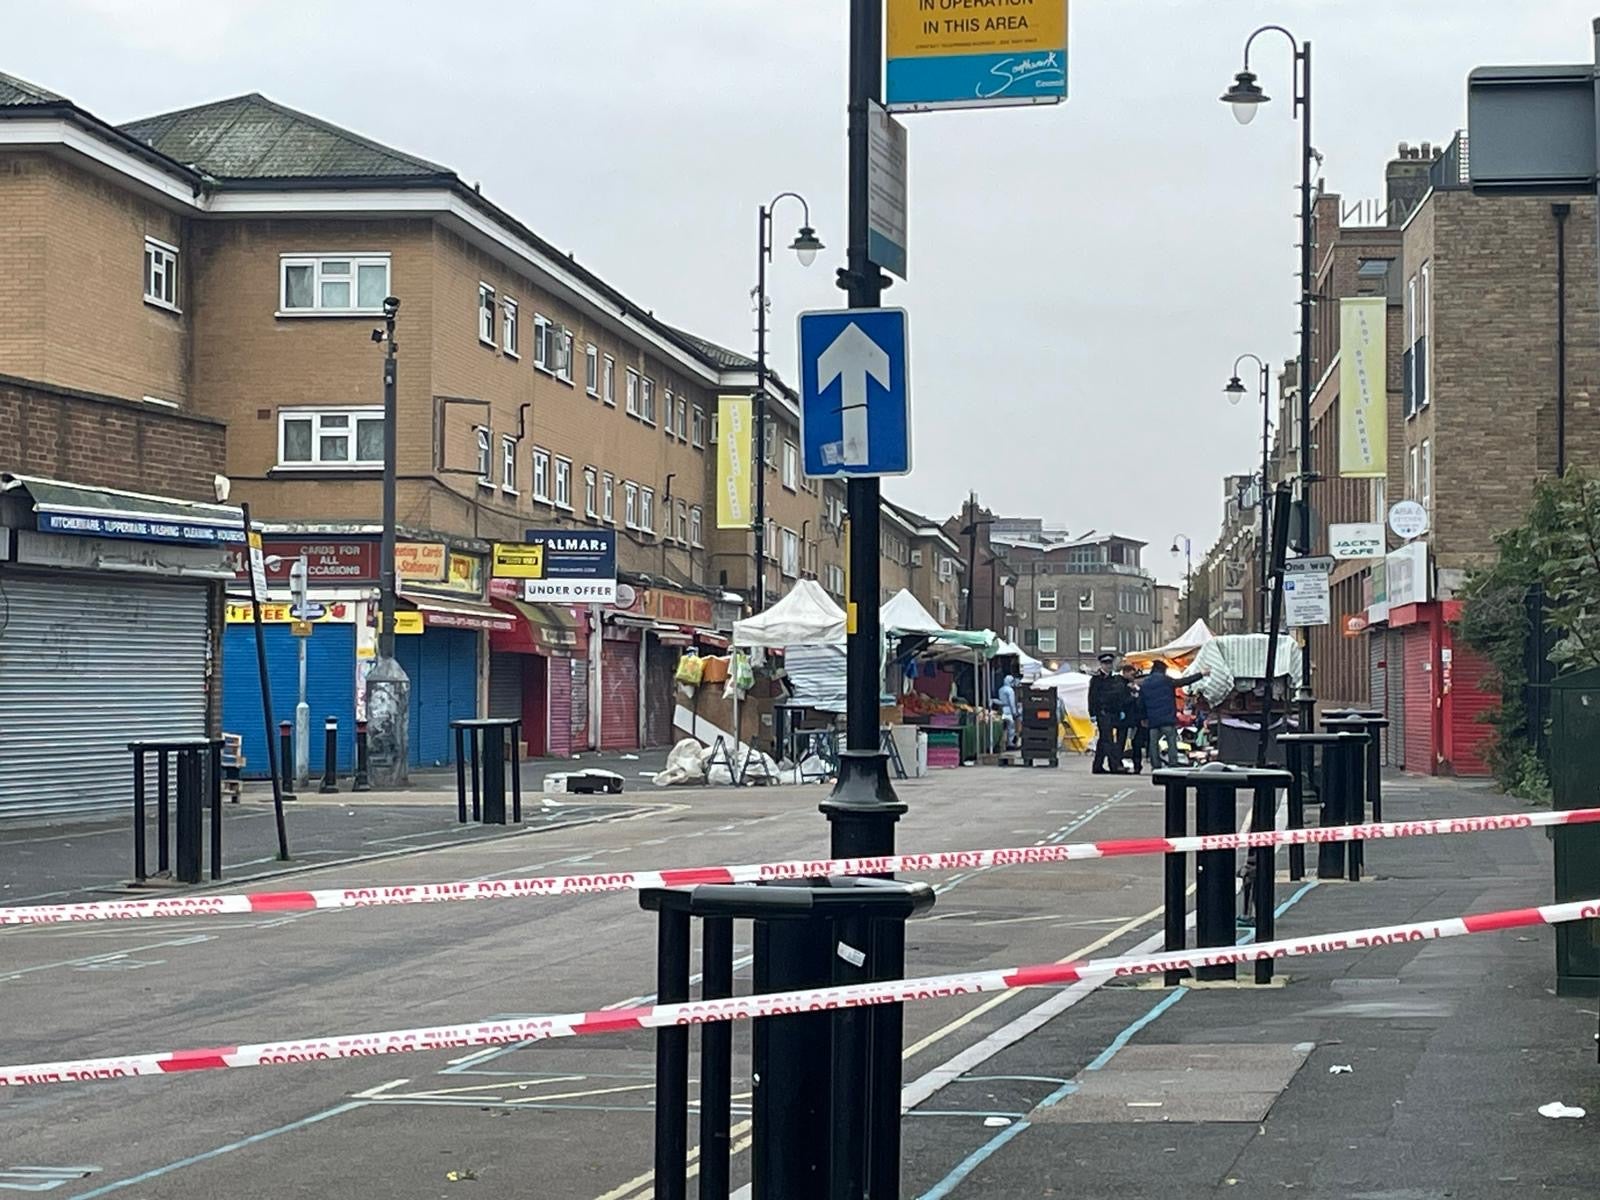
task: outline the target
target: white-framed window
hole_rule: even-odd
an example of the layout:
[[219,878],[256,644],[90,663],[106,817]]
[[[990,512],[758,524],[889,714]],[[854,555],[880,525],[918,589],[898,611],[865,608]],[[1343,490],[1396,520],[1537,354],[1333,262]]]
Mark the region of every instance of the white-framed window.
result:
[[518,305],[515,299],[507,297],[501,301],[503,314],[502,323],[502,343],[504,351],[509,357],[519,358],[519,336]]
[[491,442],[491,431],[485,426],[476,426],[475,432],[477,451],[478,480],[481,487],[493,488]]
[[585,517],[593,519],[598,516],[597,504],[598,496],[598,485],[597,472],[592,466],[584,467]]
[[540,370],[551,371],[553,326],[547,318],[539,314],[534,315],[534,366]]
[[588,395],[593,396],[599,396],[600,375],[599,366],[599,353],[597,348],[594,344],[590,343],[585,346],[585,388]]
[[631,481],[625,481],[623,485],[624,491],[624,522],[626,527],[630,529],[638,529],[639,519],[639,488],[637,484]]
[[781,538],[781,569],[784,576],[792,578],[799,574],[799,538],[795,531],[783,528]]
[[[640,415],[639,399],[640,383],[640,376],[634,369],[628,368],[626,374],[625,398],[626,396],[625,410],[628,415],[636,417]],[[611,362],[608,358],[608,367]]]
[[655,497],[653,489],[647,488],[640,488],[639,519],[640,528],[645,532],[654,533],[656,529],[655,516]]
[[514,438],[502,435],[501,446],[501,490],[510,494],[517,495],[516,480],[516,442]]
[[702,509],[698,506],[691,506],[689,513],[689,539],[692,546],[699,547],[703,545],[703,516]]
[[714,410],[710,414],[709,437],[709,443],[713,445],[717,444],[719,439],[719,428],[720,414]]
[[285,254],[280,256],[280,315],[380,315],[384,298],[389,294],[390,259],[387,253],[349,255]]
[[686,398],[680,395],[677,401],[676,416],[676,436],[681,441],[689,441],[688,406]]
[[1039,589],[1037,596],[1037,610],[1043,612],[1052,612],[1057,611],[1058,601],[1058,595],[1056,589]]
[[291,467],[382,467],[384,458],[384,427],[382,406],[332,409],[288,408],[279,411],[279,465]]
[[671,388],[665,388],[662,426],[665,437],[670,440],[676,436],[675,417],[675,395]]
[[1092,589],[1087,589],[1079,593],[1078,600],[1078,610],[1081,612],[1091,612],[1094,608],[1094,599]]
[[558,360],[556,366],[556,376],[565,382],[572,383],[573,379],[572,373],[574,338],[572,331],[562,328],[557,344]]
[[706,443],[705,414],[703,408],[699,405],[694,405],[691,412],[690,436],[691,444],[694,448],[703,448]]
[[1054,628],[1038,628],[1037,633],[1037,649],[1043,653],[1052,654],[1057,651],[1057,635],[1058,631]]
[[798,458],[798,448],[794,443],[786,440],[783,445],[782,474],[782,483],[785,488],[791,491],[797,490],[799,477]]
[[492,348],[496,346],[495,290],[487,284],[480,282],[478,290],[478,306],[479,329],[478,334],[480,342]]
[[768,467],[775,467],[776,441],[776,426],[768,420],[763,422],[763,460]]
[[147,236],[144,241],[144,299],[148,303],[174,311],[179,311],[177,286],[178,248]]
[[645,423],[654,425],[656,421],[655,383],[650,377],[642,377],[640,387],[640,417]]
[[1095,650],[1095,633],[1093,627],[1081,627],[1079,631],[1079,644],[1078,648],[1080,654],[1092,654]]
[[605,404],[612,407],[616,407],[615,386],[615,361],[609,354],[604,357],[602,378],[603,384],[602,397]]
[[554,464],[554,502],[557,507],[571,511],[572,506],[571,499],[571,485],[572,463],[569,459],[557,457]]
[[1408,449],[1405,472],[1405,485],[1406,499],[1419,499],[1420,477],[1420,446],[1413,445]]
[[774,518],[766,518],[764,524],[764,555],[770,561],[778,561],[777,528]]
[[948,607],[943,599],[936,600],[936,618],[941,625],[948,625]]
[[941,555],[939,557],[939,577],[943,580],[948,580],[953,578],[955,574],[956,561],[952,558]]
[[615,479],[612,473],[606,472],[601,475],[601,520],[608,524],[615,524],[615,508],[614,503]]
[[1431,514],[1432,500],[1432,465],[1431,440],[1424,438],[1420,444],[1420,458],[1418,470],[1418,499]]
[[828,590],[835,596],[843,597],[845,593],[846,578],[844,568],[837,564],[829,564],[827,573],[828,577]]
[[548,451],[540,448],[534,448],[532,455],[533,468],[532,473],[533,498],[537,501],[549,503],[551,498],[549,486],[550,478],[550,456]]
[[688,544],[689,536],[688,506],[685,501],[679,500],[676,504],[676,517],[675,538],[681,544]]

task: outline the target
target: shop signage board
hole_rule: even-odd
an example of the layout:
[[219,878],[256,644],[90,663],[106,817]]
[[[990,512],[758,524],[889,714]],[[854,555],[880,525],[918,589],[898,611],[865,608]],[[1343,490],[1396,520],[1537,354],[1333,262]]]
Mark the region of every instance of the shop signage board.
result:
[[906,279],[907,214],[907,153],[905,128],[880,105],[873,103],[869,106],[868,218],[868,257],[880,267]]
[[1401,539],[1408,541],[1421,536],[1427,532],[1429,527],[1429,519],[1426,507],[1414,500],[1402,500],[1390,507],[1388,518],[1389,528]]
[[187,522],[174,518],[150,517],[90,510],[50,509],[36,512],[36,524],[38,532],[199,545],[244,544],[244,529]]
[[[265,557],[279,560],[266,566],[266,578],[270,583],[287,586],[292,564],[303,555],[306,559],[309,584],[314,587],[339,587],[378,582],[378,545],[375,540],[265,537],[262,542]],[[236,570],[238,580],[247,579],[242,552]]]
[[1427,543],[1422,541],[1414,541],[1387,555],[1386,562],[1387,601],[1391,610],[1396,606],[1424,603],[1430,599],[1430,578]]
[[723,396],[718,398],[717,421],[717,505],[716,522],[719,529],[749,528],[752,521],[752,477],[750,469],[753,424],[752,401],[749,396]]
[[446,580],[448,567],[448,550],[445,544],[440,542],[399,542],[396,546],[396,572],[399,579],[408,582],[442,582]]
[[520,573],[510,577],[523,579],[523,598],[530,603],[615,604],[618,595],[616,531],[611,529],[553,530],[527,529],[522,544],[497,544],[495,548],[496,574],[502,561]]
[[[269,601],[260,605],[263,624],[287,624],[303,619],[316,623],[352,623],[355,618],[355,606],[352,602],[336,601],[320,606],[322,610],[318,615],[304,618],[297,616],[290,603]],[[252,607],[249,601],[228,601],[225,607],[225,620],[227,624],[246,624],[252,621]]]
[[809,477],[876,477],[908,474],[912,468],[908,328],[905,309],[882,308],[820,310],[799,314],[802,468]]
[[1067,95],[1068,0],[1007,0],[1002,4],[955,3],[950,0],[888,0],[886,40],[886,104],[891,111],[920,111],[948,108],[976,108],[1061,102]]
[[[425,623],[423,614],[419,611],[396,611],[395,616],[395,635],[421,635],[424,631]],[[375,607],[370,611],[374,627],[378,632],[382,632],[383,623],[381,611]]]
[[1375,559],[1384,557],[1386,550],[1386,539],[1383,526],[1377,522],[1366,523],[1331,523],[1328,528],[1328,542],[1332,557],[1339,560],[1364,559]]
[[[714,628],[714,607],[710,598],[666,589],[651,588],[644,591],[642,609],[643,614],[667,623]],[[622,598],[619,593],[619,605]]]

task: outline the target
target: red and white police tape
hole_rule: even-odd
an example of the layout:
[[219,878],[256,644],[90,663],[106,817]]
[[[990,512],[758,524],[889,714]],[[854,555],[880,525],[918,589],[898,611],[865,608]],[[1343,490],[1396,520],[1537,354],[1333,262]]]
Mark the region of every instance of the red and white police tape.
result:
[[283,1042],[158,1052],[0,1067],[0,1086],[19,1086],[318,1061],[501,1044],[914,1001],[1035,986],[1064,985],[1091,978],[1120,977],[1350,950],[1547,924],[1553,925],[1600,916],[1600,900],[1587,900],[1334,933],[1243,946],[1047,964],[921,978],[818,988],[707,1001],[662,1004],[429,1028],[305,1038]]
[[588,874],[224,895],[202,895],[9,907],[0,907],[0,927],[70,922],[373,907],[439,902],[636,891],[653,888],[839,876],[936,872],[1057,863],[1112,857],[1471,833],[1600,822],[1600,809],[1590,808],[1166,838],[1145,838],[844,859],[793,860],[756,864],[639,871],[602,871]]

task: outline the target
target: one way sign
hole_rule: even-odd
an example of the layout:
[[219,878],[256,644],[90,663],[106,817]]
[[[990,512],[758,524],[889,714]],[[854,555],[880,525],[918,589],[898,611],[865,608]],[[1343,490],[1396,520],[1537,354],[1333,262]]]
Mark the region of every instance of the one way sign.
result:
[[812,477],[907,475],[911,469],[907,321],[904,309],[845,309],[802,313],[799,318],[801,429],[805,474]]

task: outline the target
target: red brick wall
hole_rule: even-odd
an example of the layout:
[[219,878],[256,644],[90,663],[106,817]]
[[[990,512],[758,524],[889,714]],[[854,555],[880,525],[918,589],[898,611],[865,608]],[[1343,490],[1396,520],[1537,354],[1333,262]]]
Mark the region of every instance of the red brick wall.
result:
[[224,470],[226,430],[222,423],[110,397],[48,387],[0,375],[0,471],[45,477],[76,483],[214,503],[213,477]]

